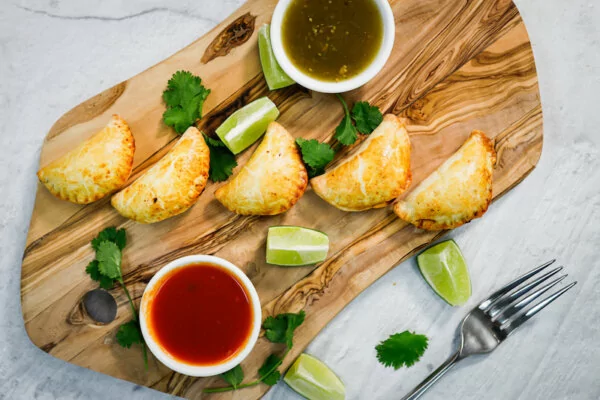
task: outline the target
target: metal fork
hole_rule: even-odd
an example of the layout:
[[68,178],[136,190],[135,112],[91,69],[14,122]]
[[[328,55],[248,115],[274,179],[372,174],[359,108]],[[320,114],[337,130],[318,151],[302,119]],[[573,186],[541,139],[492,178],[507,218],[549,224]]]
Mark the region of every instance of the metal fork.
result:
[[532,290],[539,286],[561,271],[562,267],[556,268],[528,283],[524,284],[528,279],[540,273],[557,260],[551,260],[516,279],[494,293],[472,310],[463,320],[460,326],[460,344],[458,350],[420,384],[401,400],[416,400],[459,361],[471,355],[487,353],[492,351],[519,327],[524,323],[575,285],[577,281],[573,282],[543,299],[525,311],[527,307],[543,294],[563,280],[567,275],[563,275],[556,278],[535,290]]

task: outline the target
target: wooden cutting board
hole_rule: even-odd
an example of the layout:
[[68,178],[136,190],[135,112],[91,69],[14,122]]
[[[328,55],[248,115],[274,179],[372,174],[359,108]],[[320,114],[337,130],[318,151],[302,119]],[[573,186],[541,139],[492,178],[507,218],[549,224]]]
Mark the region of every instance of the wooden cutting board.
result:
[[[196,205],[184,214],[154,225],[141,225],[120,217],[106,199],[84,207],[55,199],[41,184],[38,189],[22,266],[22,308],[26,329],[33,343],[45,351],[68,362],[178,396],[200,399],[203,386],[222,384],[217,378],[197,379],[174,373],[151,358],[148,372],[144,368],[139,347],[124,350],[114,342],[117,327],[131,317],[123,291],[117,288],[112,291],[119,305],[117,320],[106,326],[93,325],[82,312],[80,301],[85,292],[96,287],[83,270],[94,256],[89,242],[104,226],[126,227],[130,242],[124,252],[125,282],[138,302],[148,281],[158,269],[175,258],[191,254],[215,254],[239,265],[254,282],[262,301],[264,316],[305,309],[307,320],[297,331],[292,352],[284,361],[285,369],[325,325],[358,294],[393,267],[445,233],[420,231],[396,218],[390,207],[358,213],[346,213],[331,207],[309,190],[287,214],[271,217],[235,216],[220,205],[212,195],[219,184],[210,183]],[[526,29],[513,2],[504,0],[399,0],[391,2],[397,24],[394,50],[383,71],[369,84],[345,95],[349,103],[366,99],[387,112],[404,115],[411,120],[413,186],[423,179],[456,150],[474,129],[481,129],[495,139],[498,161],[494,175],[494,198],[501,196],[527,176],[538,162],[542,146],[542,116],[535,65]],[[177,135],[160,121],[165,108],[160,97],[170,76],[181,68],[199,75],[211,90],[199,128],[210,134],[232,111],[261,96],[268,95],[282,111],[279,120],[293,135],[329,141],[343,111],[334,96],[310,92],[296,85],[269,93],[261,71],[257,46],[257,29],[270,19],[276,0],[250,0],[216,28],[168,59],[82,103],[61,117],[48,132],[41,154],[42,166],[73,148],[105,125],[111,114],[118,113],[129,122],[136,141],[135,166],[130,182],[163,156],[177,140]],[[267,227],[280,224],[306,226],[327,232],[332,243],[329,259],[316,267],[281,268],[264,264]],[[243,366],[249,380],[269,353],[282,349],[261,338]],[[265,384],[241,391],[211,396],[215,398],[258,398],[269,389]],[[237,157],[243,166],[254,148]]]

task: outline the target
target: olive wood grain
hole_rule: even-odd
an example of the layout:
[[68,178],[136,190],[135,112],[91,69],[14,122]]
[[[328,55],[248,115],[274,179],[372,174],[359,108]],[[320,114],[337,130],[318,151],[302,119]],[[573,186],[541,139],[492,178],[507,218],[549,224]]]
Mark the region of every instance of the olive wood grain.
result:
[[[33,343],[48,353],[72,363],[171,394],[191,398],[202,398],[202,387],[223,385],[219,378],[196,379],[174,373],[150,357],[150,369],[145,371],[139,348],[124,349],[114,343],[117,327],[131,318],[124,293],[117,286],[111,291],[118,303],[117,319],[108,325],[96,325],[82,314],[81,298],[96,286],[85,273],[85,266],[94,257],[89,242],[104,226],[126,227],[129,240],[123,259],[125,282],[137,302],[150,278],[163,264],[187,254],[213,254],[228,259],[243,269],[255,284],[261,299],[264,316],[305,309],[307,320],[296,332],[293,350],[284,362],[284,369],[343,307],[390,269],[446,232],[424,232],[396,218],[390,207],[358,213],[345,213],[324,203],[310,189],[291,211],[272,217],[252,217],[232,215],[213,198],[218,184],[210,183],[196,205],[180,216],[152,225],[140,225],[119,216],[106,199],[85,207],[56,199],[39,185],[22,266],[22,308],[26,329]],[[542,149],[542,117],[534,59],[525,27],[513,2],[501,0],[392,0],[397,27],[394,50],[383,71],[369,84],[345,95],[347,101],[366,100],[410,120],[413,186],[427,176],[460,146],[473,129],[483,130],[495,139],[498,161],[494,174],[494,198],[501,196],[525,178],[536,165]],[[46,137],[40,159],[41,166],[62,155],[102,127],[115,112],[129,122],[137,143],[132,181],[166,153],[178,136],[160,121],[164,107],[160,96],[171,74],[182,68],[199,75],[212,91],[205,106],[205,116],[197,125],[209,135],[233,110],[267,94],[281,109],[280,122],[295,136],[330,141],[343,112],[334,96],[310,92],[296,85],[270,93],[261,72],[257,49],[257,28],[269,21],[275,0],[250,0],[215,29],[163,62],[75,107],[56,122]],[[331,248],[328,260],[317,266],[282,268],[265,264],[264,243],[269,225],[299,225],[322,230],[330,236]],[[261,338],[243,366],[250,380],[267,355],[283,349]],[[269,389],[264,384],[237,392],[209,395],[213,398],[258,398]],[[238,157],[240,166],[248,159],[255,146]],[[334,162],[342,161],[353,149],[343,149]]]

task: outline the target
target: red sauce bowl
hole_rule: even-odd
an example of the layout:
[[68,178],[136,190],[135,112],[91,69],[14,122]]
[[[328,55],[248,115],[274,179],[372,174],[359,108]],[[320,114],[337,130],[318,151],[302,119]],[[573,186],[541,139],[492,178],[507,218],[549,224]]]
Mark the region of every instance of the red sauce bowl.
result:
[[140,323],[143,336],[148,347],[157,359],[169,368],[185,375],[201,377],[218,375],[233,368],[244,360],[256,343],[259,333],[262,319],[260,302],[254,286],[245,274],[236,266],[228,261],[215,256],[201,255],[194,255],[178,259],[161,268],[150,281],[143,294],[140,309]]

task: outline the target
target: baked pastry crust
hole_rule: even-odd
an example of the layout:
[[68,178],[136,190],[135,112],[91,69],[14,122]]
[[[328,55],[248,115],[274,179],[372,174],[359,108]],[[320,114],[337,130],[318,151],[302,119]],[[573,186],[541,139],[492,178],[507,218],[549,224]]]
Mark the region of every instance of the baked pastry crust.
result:
[[126,122],[119,115],[113,115],[109,123],[100,131],[66,154],[42,168],[37,173],[39,180],[52,194],[61,199],[80,204],[87,204],[98,200],[121,188],[127,181],[132,171],[135,146],[134,138]]
[[493,167],[496,161],[496,154],[493,143],[483,132],[475,130],[460,148],[435,171],[408,194],[406,198],[397,202],[394,206],[395,213],[402,219],[422,229],[431,230],[453,229],[483,215],[487,210],[492,198],[492,185]]
[[411,182],[410,161],[411,146],[409,137],[403,120],[392,114],[387,114],[381,123],[360,146],[356,153],[339,165],[320,176],[311,179],[311,185],[316,194],[332,205],[342,210],[349,211],[360,211],[384,206],[396,198],[408,188]]
[[209,173],[210,153],[202,134],[196,127],[189,127],[169,152],[129,186],[112,197],[111,204],[123,216],[141,223],[152,223],[161,221],[184,212],[194,204],[206,186]]
[[268,127],[263,139],[249,160],[233,178],[215,192],[216,199],[232,212],[243,215],[274,215],[282,213],[290,209],[305,192],[308,182],[307,172],[294,139],[285,128],[276,122],[272,122]]

